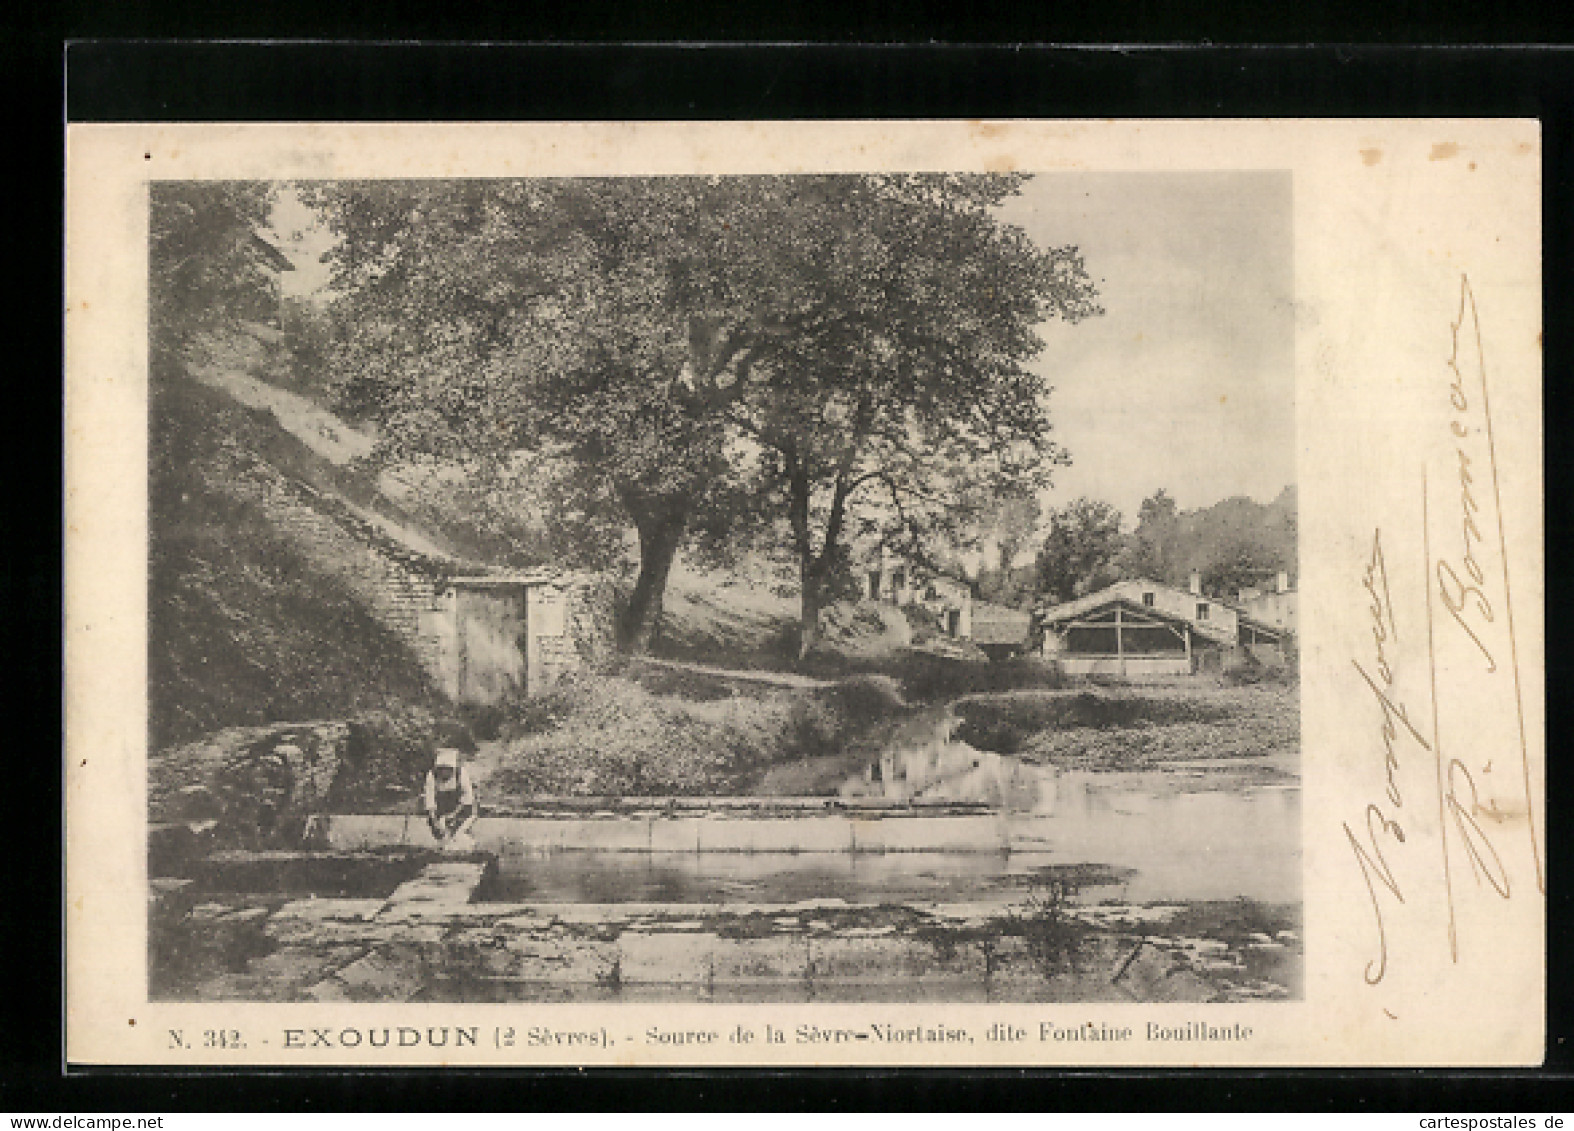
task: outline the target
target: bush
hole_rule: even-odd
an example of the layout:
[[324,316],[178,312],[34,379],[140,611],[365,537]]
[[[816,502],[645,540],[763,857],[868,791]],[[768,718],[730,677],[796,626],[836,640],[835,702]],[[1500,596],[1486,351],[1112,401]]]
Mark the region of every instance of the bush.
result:
[[1101,730],[1218,722],[1238,714],[1230,705],[1193,698],[1118,694],[1086,691],[1064,694],[1022,694],[964,700],[954,708],[961,720],[956,737],[981,749],[1010,754],[1020,753],[1040,732],[1083,728]]
[[590,676],[566,682],[553,691],[517,706],[504,729],[505,756],[490,782],[489,794],[527,799],[534,795],[630,796],[719,795],[740,792],[776,764],[842,753],[857,736],[905,707],[890,680],[871,677],[812,692],[774,688],[697,701],[660,695],[632,679]]

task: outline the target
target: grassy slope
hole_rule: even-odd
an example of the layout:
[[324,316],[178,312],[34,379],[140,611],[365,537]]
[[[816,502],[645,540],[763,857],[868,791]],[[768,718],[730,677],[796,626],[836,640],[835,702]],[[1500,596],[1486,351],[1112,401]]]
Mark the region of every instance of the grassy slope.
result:
[[368,709],[433,701],[424,672],[403,642],[376,623],[339,583],[315,571],[257,508],[226,489],[247,459],[280,442],[271,422],[192,382],[154,374],[151,424],[149,628],[150,740],[155,749],[226,726],[341,716]]
[[700,569],[680,559],[674,563],[665,595],[659,655],[722,667],[784,669],[791,666],[799,603],[781,581],[771,578],[767,568],[729,573]]
[[[489,800],[503,805],[520,804],[537,795],[625,796],[733,795],[835,792],[820,779],[840,781],[863,754],[868,740],[885,723],[908,712],[891,681],[865,677],[822,688],[787,688],[680,673],[635,663],[618,676],[584,676],[519,706],[504,728],[499,762],[488,781]],[[821,772],[781,777],[782,767],[818,763]]]

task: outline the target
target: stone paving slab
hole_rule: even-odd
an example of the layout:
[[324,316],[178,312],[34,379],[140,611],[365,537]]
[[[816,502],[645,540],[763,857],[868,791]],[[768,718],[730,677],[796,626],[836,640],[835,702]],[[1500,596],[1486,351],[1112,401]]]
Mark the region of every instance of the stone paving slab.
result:
[[487,860],[467,859],[439,860],[429,864],[415,877],[396,888],[378,915],[378,919],[391,920],[439,917],[468,906],[486,871]]
[[528,971],[534,971],[545,977],[560,977],[571,981],[593,982],[607,977],[620,958],[616,939],[591,937],[556,929],[544,928],[511,934],[505,941],[505,949],[513,956],[510,960],[525,972],[514,976],[529,977]]
[[[552,1001],[625,1000],[658,1001],[1207,1001],[1226,991],[1284,997],[1283,986],[1249,984],[1235,946],[1215,938],[1166,938],[1160,925],[1183,907],[1069,907],[1047,921],[1005,900],[879,908],[826,898],[776,904],[535,904],[471,902],[490,862],[475,856],[433,856],[420,873],[383,899],[297,899],[278,908],[261,926],[276,949],[251,961],[244,971],[216,974],[202,983],[198,1000],[436,1001],[441,1000]],[[197,906],[203,930],[217,930],[237,914],[237,903],[214,900]],[[1294,934],[1251,936],[1248,946],[1283,950]],[[267,909],[241,906],[240,913],[259,917]],[[771,821],[755,821],[769,838]],[[694,819],[697,837],[708,819]]]
[[374,952],[338,970],[330,979],[344,987],[350,1000],[361,1001],[403,1002],[409,1000],[424,982],[424,971],[420,962],[408,957],[397,956],[384,951]]
[[814,980],[841,980],[873,982],[888,979],[907,981],[934,978],[971,982],[984,980],[986,963],[982,950],[975,944],[965,941],[950,943],[928,941],[922,937],[888,935],[853,939],[815,938],[810,945]]
[[1148,1002],[1206,1002],[1217,996],[1218,991],[1182,958],[1160,947],[1141,941],[1111,977],[1111,982],[1126,991],[1136,1000]]
[[708,983],[712,978],[712,952],[718,937],[710,933],[656,933],[630,930],[618,937],[619,976],[623,982],[668,983],[678,985]]
[[308,898],[290,902],[278,909],[273,916],[274,921],[293,919],[315,922],[332,920],[349,921],[372,919],[384,906],[385,900],[379,899]]
[[802,936],[775,935],[762,938],[741,939],[717,938],[710,949],[711,979],[716,983],[804,982],[809,977],[810,953],[808,940]]
[[366,952],[364,947],[354,944],[335,944],[328,946],[286,946],[251,962],[247,968],[247,974],[265,978],[280,988],[293,988],[317,982],[339,967],[363,957]]

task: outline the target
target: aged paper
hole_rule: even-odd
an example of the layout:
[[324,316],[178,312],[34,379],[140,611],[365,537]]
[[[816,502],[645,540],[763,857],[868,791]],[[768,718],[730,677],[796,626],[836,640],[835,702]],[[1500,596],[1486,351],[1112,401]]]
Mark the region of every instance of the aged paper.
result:
[[[1527,120],[71,126],[67,186],[67,1055],[72,1062],[193,1065],[1536,1065],[1543,1059],[1545,972],[1539,124]],[[670,395],[690,406],[710,392],[768,452],[788,400],[856,381],[928,334],[991,374],[990,286],[948,223],[974,206],[945,181],[871,174],[1029,174],[990,219],[1022,231],[1054,273],[1044,351],[1026,365],[1053,388],[1048,415],[1068,453],[1017,546],[1026,589],[996,601],[977,554],[954,568],[847,537],[855,586],[816,621],[829,640],[860,614],[952,672],[1034,671],[1042,686],[946,684],[928,698],[909,669],[751,665],[703,647],[609,677],[584,675],[587,574],[490,566],[395,521],[361,471],[390,437],[431,435],[378,403],[359,416],[291,369],[290,320],[327,289],[334,245],[408,305],[362,306],[361,334],[322,348],[406,409],[430,380],[482,391],[455,411],[459,440],[489,424],[496,373],[551,372],[582,343],[589,292],[607,342],[648,341],[663,322],[633,273],[693,253],[683,302],[745,263],[789,254],[815,225],[798,189],[869,194],[869,227],[820,233],[824,271],[787,279],[747,345],[725,351],[724,315],[696,314],[662,349],[690,352]],[[284,628],[302,585],[349,595],[319,636],[344,646],[405,631],[429,712],[629,692],[678,746],[816,698],[836,704],[851,671],[895,679],[891,723],[845,782],[809,780],[844,755],[835,729],[794,769],[698,797],[679,775],[642,789],[571,778],[647,719],[565,751],[529,705],[504,720],[474,708],[457,791],[435,761],[430,797],[455,795],[456,820],[425,820],[421,762],[375,797],[345,775],[404,741],[332,702],[289,697],[272,652],[339,680],[331,641],[312,653]],[[1192,516],[1245,497],[1250,530],[1276,512],[1295,561],[1254,558],[1239,576],[1151,561],[1045,592],[1048,516],[1080,497],[1112,504],[1137,543],[1156,487]],[[487,296],[475,272],[529,256],[536,282],[485,275],[539,318],[565,318],[560,350],[521,330],[506,354],[460,333],[402,356],[382,349],[441,295]],[[651,212],[622,219],[649,240],[668,181],[683,178],[666,235],[616,262],[587,259],[567,215],[656,185]],[[790,304],[875,246],[900,249],[856,279],[860,328],[824,338]],[[279,274],[289,309],[228,297],[235,263]],[[731,208],[784,217],[726,246],[703,224]],[[1001,699],[1048,704],[1035,734],[1002,740]],[[544,241],[509,260],[487,242],[499,217]],[[187,335],[168,392],[151,396],[168,327]],[[400,569],[407,617],[366,580]],[[383,182],[404,242],[376,243]],[[334,539],[382,564],[331,572]],[[942,224],[903,239],[886,206]],[[807,377],[738,410],[808,355]],[[864,399],[813,416],[846,434]],[[474,773],[481,819],[437,847],[463,820]],[[364,658],[396,697],[393,658]],[[411,759],[459,743],[425,731]],[[791,556],[776,595],[797,615]],[[700,602],[669,582],[669,618]],[[247,325],[244,349],[202,319]],[[891,466],[839,464],[887,483]],[[267,188],[247,229],[247,185]],[[542,505],[548,534],[571,519]]]

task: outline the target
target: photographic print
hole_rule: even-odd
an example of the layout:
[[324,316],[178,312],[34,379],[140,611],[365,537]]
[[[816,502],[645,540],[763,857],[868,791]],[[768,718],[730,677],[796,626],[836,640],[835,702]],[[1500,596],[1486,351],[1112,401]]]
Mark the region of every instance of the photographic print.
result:
[[[1340,124],[1297,125],[1298,146],[1249,125],[911,125],[115,128],[83,132],[76,151],[125,175],[74,224],[116,255],[74,259],[76,294],[132,286],[101,335],[76,322],[77,457],[67,470],[86,507],[68,591],[76,615],[73,871],[73,1001],[79,1045],[181,1063],[1263,1063],[1517,1057],[1539,1031],[1539,749],[1539,560],[1523,438],[1536,435],[1532,224],[1473,268],[1370,255],[1368,193],[1450,232],[1434,179],[1507,168],[1521,152],[1492,134],[1437,159],[1419,126],[1378,141]],[[1434,1022],[1460,986],[1491,987],[1507,1036],[1457,1045]],[[123,1034],[85,994],[113,981]],[[1528,958],[1510,968],[1487,957],[1506,938]],[[441,161],[422,156],[418,133],[454,146]]]
[[1289,176],[1059,173],[347,182],[153,182],[150,204],[150,993],[162,999],[282,1001],[1246,1001],[1299,996],[1301,953],[1291,203]]

